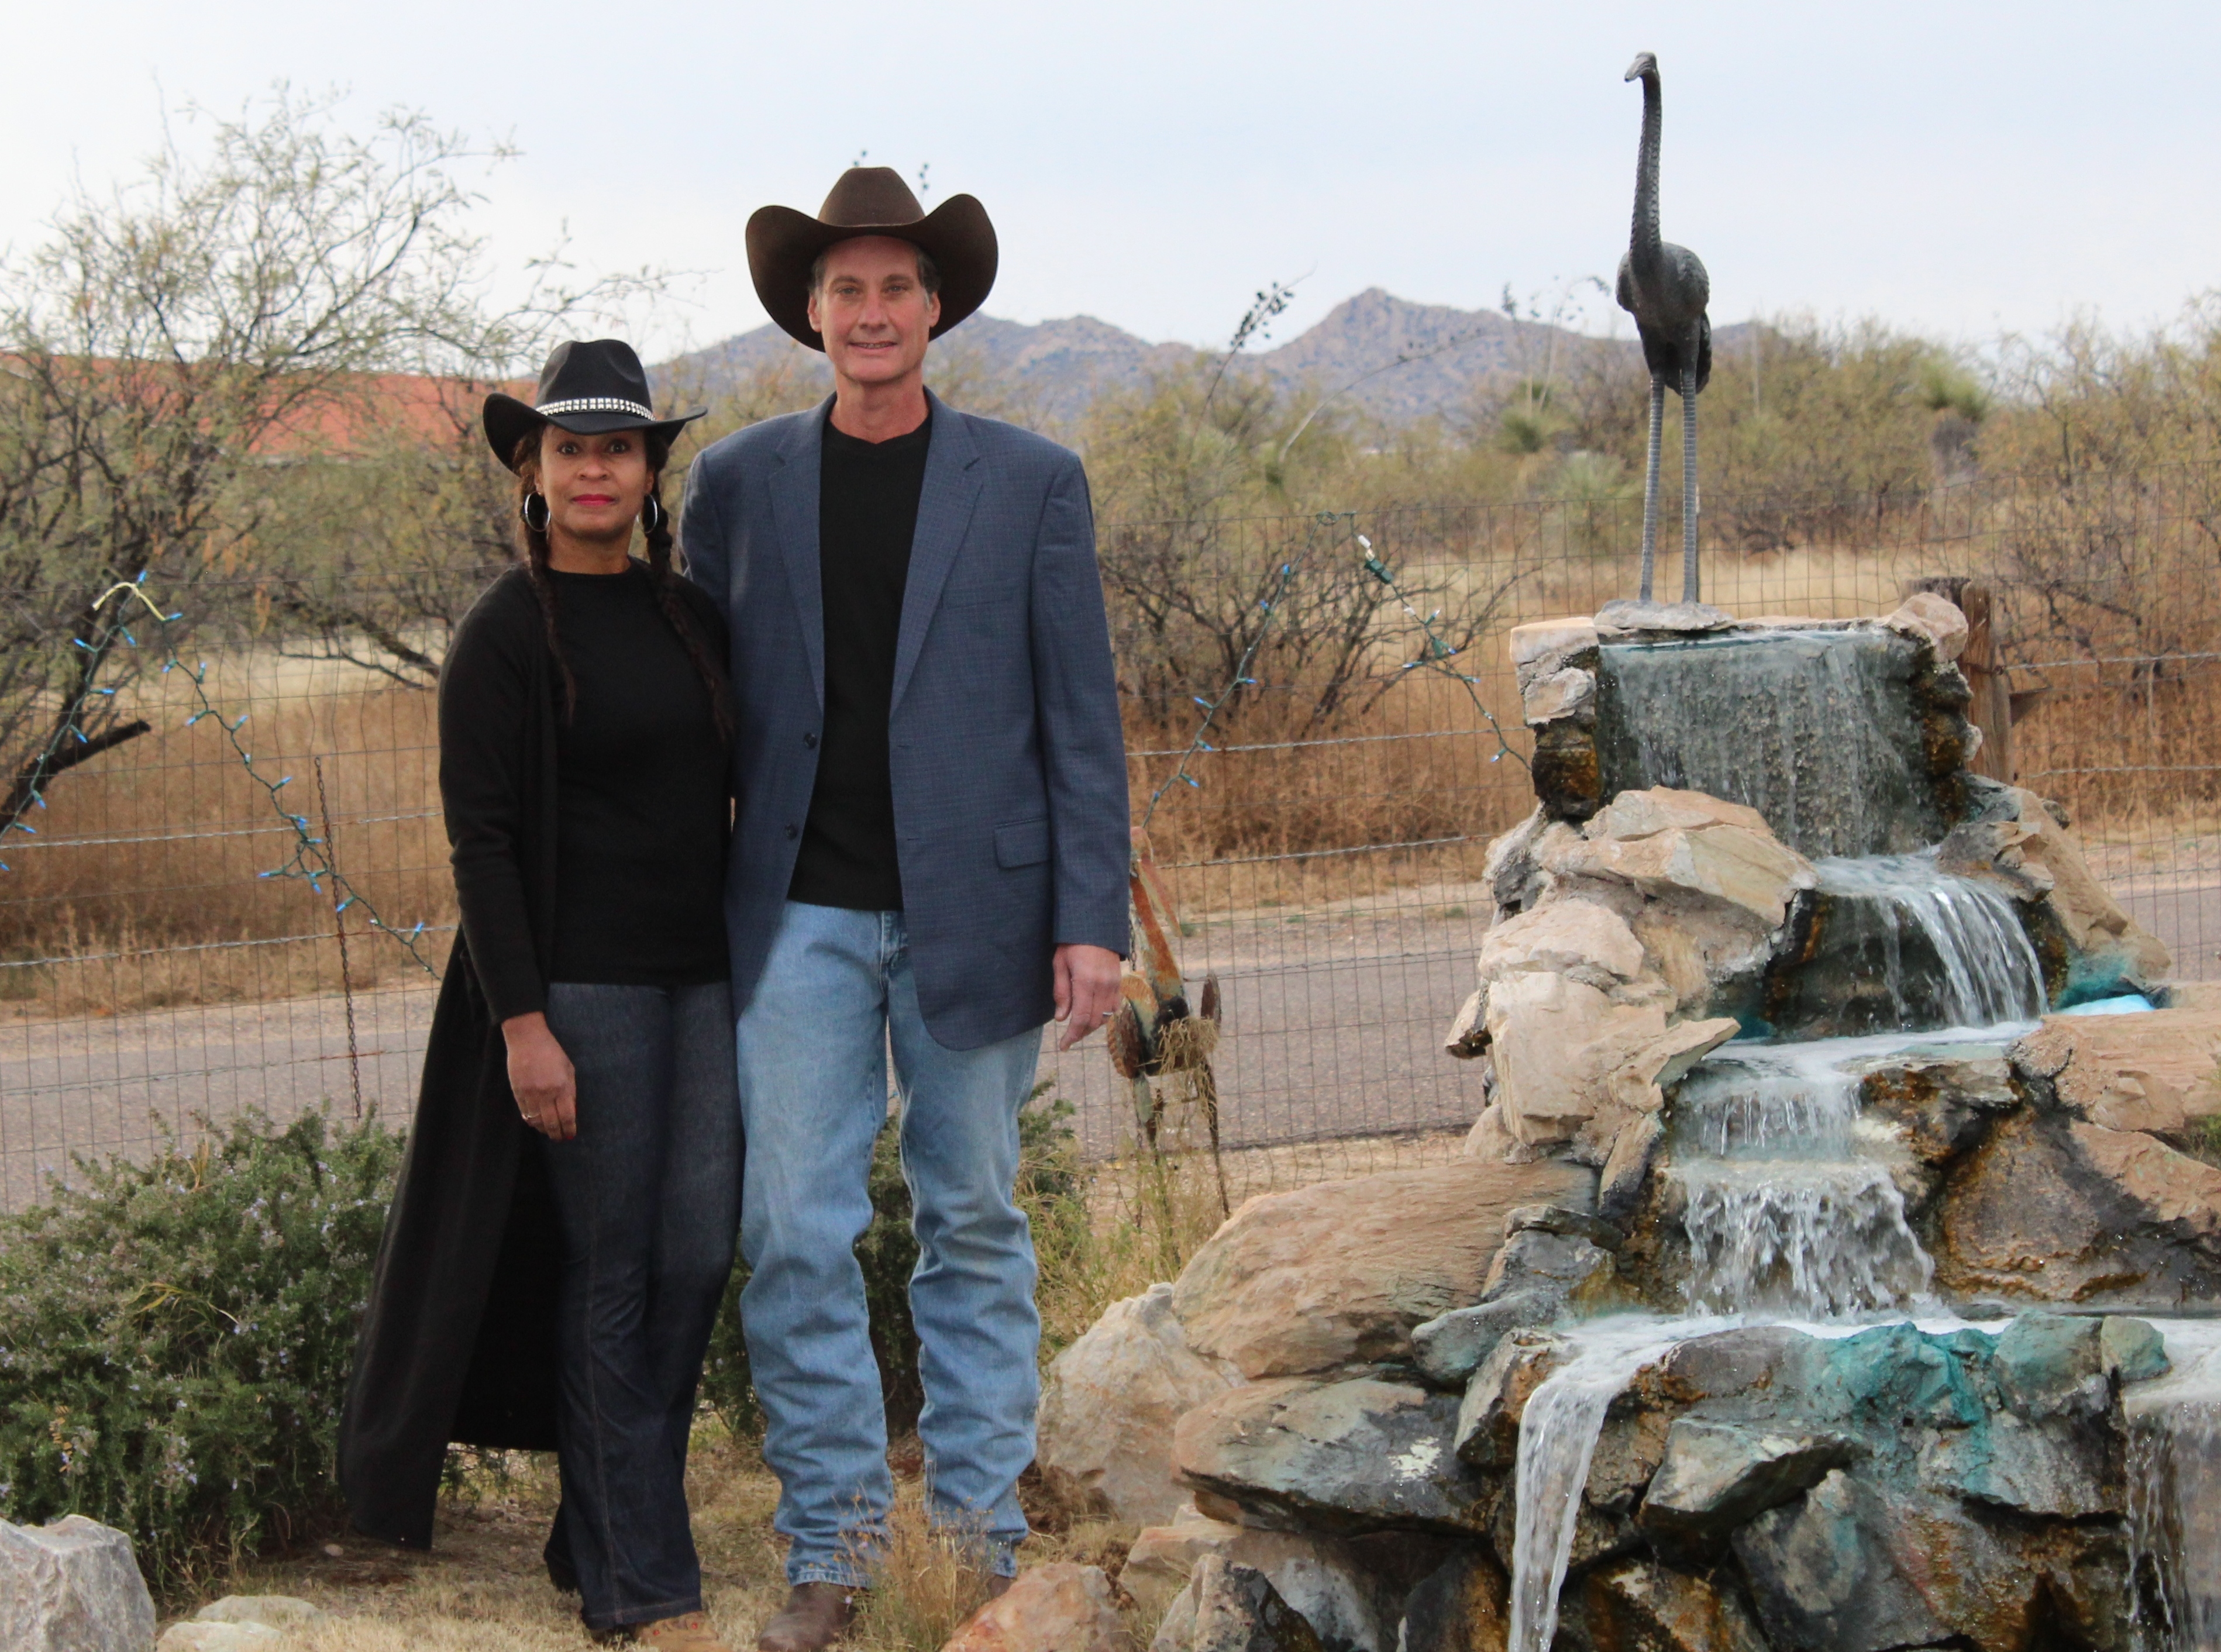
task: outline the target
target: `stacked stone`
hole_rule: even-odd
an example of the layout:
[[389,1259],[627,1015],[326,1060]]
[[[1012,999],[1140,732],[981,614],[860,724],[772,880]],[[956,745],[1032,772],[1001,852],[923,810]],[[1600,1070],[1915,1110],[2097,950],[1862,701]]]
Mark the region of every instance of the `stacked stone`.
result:
[[[1520,1427],[1528,1400],[1573,1349],[1568,1332],[1516,1315],[1498,1324],[1468,1306],[1422,1318],[1444,1300],[1526,1290],[1595,1306],[1616,1287],[1623,1236],[1592,1213],[1593,1176],[1579,1167],[1550,1161],[1388,1174],[1252,1201],[1211,1241],[1174,1288],[1110,1317],[1060,1360],[1051,1390],[1085,1370],[1098,1402],[1043,1430],[1041,1457],[1072,1493],[1129,1520],[1148,1519],[1117,1582],[1160,1621],[1155,1652],[1429,1651],[1504,1646]],[[1833,1337],[1772,1325],[1697,1336],[1640,1371],[1609,1410],[1581,1496],[1556,1645],[1563,1652],[1962,1646],[1996,1649],[2058,1643],[2128,1652],[2135,1643],[2121,1387],[2166,1371],[2160,1337],[2134,1317],[2036,1313],[1943,1333],[1899,1323]],[[1165,1405],[1117,1406],[1118,1372],[1179,1374],[1214,1392],[1164,1430]],[[1492,1215],[1507,1235],[1484,1260],[1470,1234]],[[1555,1203],[1505,1206],[1540,1193]]]

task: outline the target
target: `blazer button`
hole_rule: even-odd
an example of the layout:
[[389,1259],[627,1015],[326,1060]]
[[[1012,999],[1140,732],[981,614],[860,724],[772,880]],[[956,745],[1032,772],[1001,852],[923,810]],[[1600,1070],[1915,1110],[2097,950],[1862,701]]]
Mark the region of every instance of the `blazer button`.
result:
[[818,736],[813,732],[806,732],[803,736],[803,742],[806,748],[815,749],[818,743]]
[[785,828],[785,833],[786,838],[791,840],[797,838],[798,834],[798,828],[794,823],[788,823]]

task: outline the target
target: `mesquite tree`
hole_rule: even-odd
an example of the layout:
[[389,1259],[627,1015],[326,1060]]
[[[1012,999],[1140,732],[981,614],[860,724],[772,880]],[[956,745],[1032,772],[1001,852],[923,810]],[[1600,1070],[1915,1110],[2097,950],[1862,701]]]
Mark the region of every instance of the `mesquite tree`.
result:
[[[203,620],[249,589],[261,612],[289,614],[330,648],[429,680],[405,578],[402,604],[339,600],[330,535],[303,533],[315,478],[412,457],[418,486],[472,533],[428,536],[479,567],[498,553],[484,458],[462,439],[485,383],[531,371],[551,334],[638,290],[638,277],[572,285],[556,261],[535,265],[523,302],[491,304],[485,249],[468,225],[477,198],[458,174],[495,156],[413,112],[387,113],[366,137],[341,128],[332,100],[302,98],[282,88],[234,120],[189,115],[135,180],[105,195],[81,190],[57,215],[45,245],[0,269],[0,727],[1,820],[60,770],[144,729],[116,708],[147,655],[124,645],[98,600],[116,583],[145,578],[164,605]],[[418,387],[408,429],[394,427],[395,383]],[[378,496],[390,510],[406,500],[389,487]],[[439,387],[428,410],[421,388],[427,376]]]

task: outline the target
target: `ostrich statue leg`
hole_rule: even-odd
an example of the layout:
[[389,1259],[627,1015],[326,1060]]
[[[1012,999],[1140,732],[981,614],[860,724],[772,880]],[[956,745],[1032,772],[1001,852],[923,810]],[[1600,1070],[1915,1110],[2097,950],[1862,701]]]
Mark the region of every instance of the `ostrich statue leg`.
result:
[[[1680,389],[1683,415],[1683,452],[1684,461],[1683,541],[1684,602],[1695,604],[1700,598],[1698,555],[1699,493],[1697,462],[1697,377],[1694,366],[1683,365]],[[1654,409],[1661,399],[1654,390]],[[1656,415],[1654,411],[1654,430],[1656,427]],[[1654,455],[1657,446],[1654,437]]]
[[1640,579],[1640,600],[1647,603],[1652,600],[1662,439],[1662,423],[1666,390],[1665,380],[1655,374],[1651,377],[1647,466],[1643,512]]

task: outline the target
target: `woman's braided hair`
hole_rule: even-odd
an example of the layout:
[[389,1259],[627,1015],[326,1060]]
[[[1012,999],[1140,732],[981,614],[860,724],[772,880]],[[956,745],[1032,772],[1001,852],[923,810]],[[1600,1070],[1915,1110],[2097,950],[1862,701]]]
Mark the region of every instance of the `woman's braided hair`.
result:
[[[679,593],[671,514],[661,502],[661,477],[671,452],[669,440],[653,430],[643,432],[643,444],[651,480],[648,497],[656,505],[656,529],[645,534],[652,588],[660,613],[683,645],[710,698],[716,726],[722,739],[730,739],[732,729],[724,677],[687,614]],[[513,458],[519,481],[518,543],[542,617],[546,642],[559,670],[566,720],[576,714],[576,681],[560,645],[556,614],[557,593],[549,574],[550,539],[546,529],[534,529],[523,519],[522,507],[538,490],[541,430],[535,429],[521,439]]]

